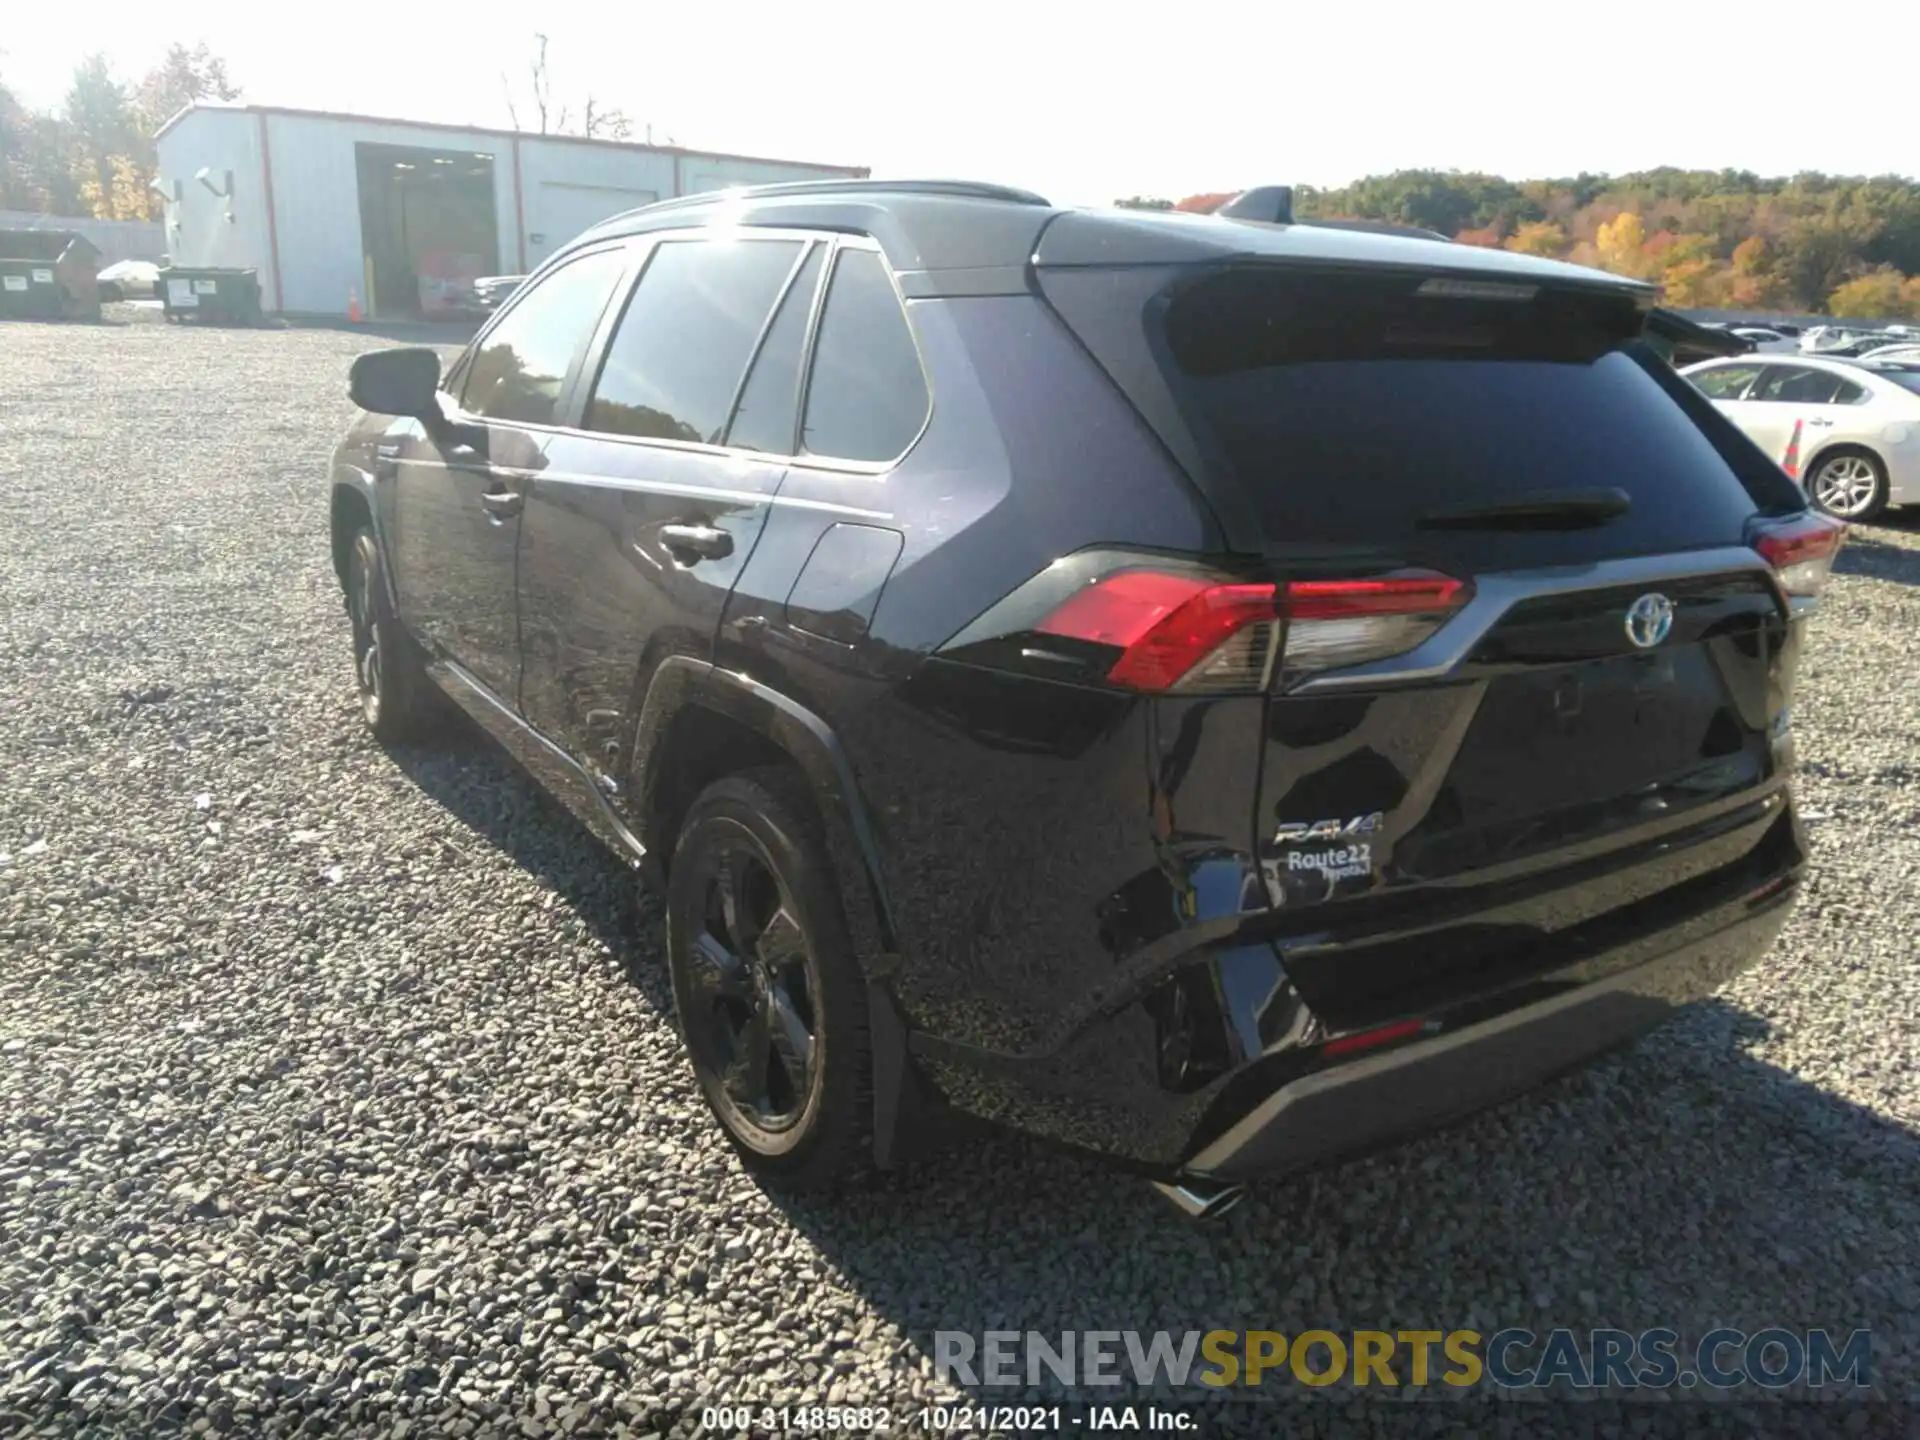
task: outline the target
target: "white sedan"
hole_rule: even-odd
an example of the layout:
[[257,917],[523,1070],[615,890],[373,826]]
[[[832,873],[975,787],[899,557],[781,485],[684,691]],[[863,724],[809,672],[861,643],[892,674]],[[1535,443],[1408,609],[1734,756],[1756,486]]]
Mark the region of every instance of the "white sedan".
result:
[[98,272],[97,279],[101,301],[117,301],[138,298],[152,298],[157,294],[159,267],[151,262],[139,260],[122,260],[106,267]]
[[1874,518],[1889,504],[1920,503],[1920,365],[1821,359],[1806,355],[1751,355],[1712,360],[1686,368],[1682,373],[1775,462],[1786,463],[1799,427],[1798,474],[1815,506],[1843,520],[1858,521]]

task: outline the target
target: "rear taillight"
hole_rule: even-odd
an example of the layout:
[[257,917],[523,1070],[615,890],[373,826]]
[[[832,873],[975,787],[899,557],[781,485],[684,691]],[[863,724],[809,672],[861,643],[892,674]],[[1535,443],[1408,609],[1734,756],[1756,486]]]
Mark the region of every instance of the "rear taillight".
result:
[[1427,1022],[1420,1019],[1408,1019],[1349,1034],[1325,1042],[1321,1047],[1321,1054],[1329,1058],[1373,1048],[1420,1035],[1427,1030]]
[[1782,590],[1790,597],[1811,598],[1822,592],[1847,531],[1842,523],[1809,510],[1790,519],[1768,522],[1755,530],[1752,544],[1774,571]]
[[1211,583],[1196,577],[1152,570],[1126,570],[1099,579],[1072,596],[1036,626],[1036,632],[1116,648],[1120,652],[1105,674],[1107,682],[1150,693],[1171,690],[1213,692],[1262,688],[1270,672],[1276,617],[1274,585],[1254,583]]
[[1298,581],[1288,584],[1284,605],[1287,621],[1283,661],[1284,674],[1293,675],[1364,663],[1404,653],[1424,641],[1467,601],[1468,589],[1462,581],[1423,570],[1365,579]]
[[1246,693],[1266,689],[1277,673],[1289,677],[1381,659],[1411,650],[1439,628],[1469,597],[1465,583],[1425,570],[1359,578],[1299,580],[1282,584],[1227,579],[1206,570],[1108,553],[1063,560],[1000,603],[942,648],[953,657],[1031,672],[1102,682],[1146,693]]

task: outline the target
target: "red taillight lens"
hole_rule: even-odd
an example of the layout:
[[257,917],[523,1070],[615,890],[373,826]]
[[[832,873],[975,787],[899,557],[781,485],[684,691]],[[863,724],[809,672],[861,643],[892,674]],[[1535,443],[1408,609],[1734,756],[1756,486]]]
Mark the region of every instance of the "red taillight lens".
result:
[[1254,693],[1266,689],[1281,666],[1288,677],[1383,658],[1414,648],[1467,602],[1469,586],[1431,571],[1404,571],[1362,578],[1297,580],[1284,584],[1228,578],[1202,562],[1164,559],[1118,550],[1080,551],[1051,565],[984,612],[941,647],[942,654],[967,663],[1081,683],[1102,682],[1148,693]]
[[1466,587],[1461,581],[1432,572],[1413,572],[1362,580],[1296,581],[1287,585],[1287,613],[1295,621],[1415,613],[1443,613],[1458,607]]
[[1293,581],[1283,587],[1257,583],[1211,583],[1196,575],[1129,569],[1104,576],[1073,595],[1033,628],[1038,633],[1116,647],[1123,652],[1105,675],[1109,682],[1144,691],[1214,692],[1263,688],[1271,675],[1275,644],[1284,620],[1283,663],[1289,673],[1304,673],[1401,654],[1427,637],[1467,599],[1463,582],[1431,572],[1407,572],[1363,579]]
[[1838,521],[1810,511],[1785,521],[1770,522],[1756,531],[1752,544],[1774,570],[1782,589],[1791,597],[1814,597],[1822,591],[1846,534],[1846,527]]
[[1326,1042],[1320,1047],[1323,1056],[1332,1057],[1373,1048],[1419,1035],[1426,1029],[1426,1022],[1419,1019],[1409,1019],[1350,1034]]
[[1196,577],[1149,571],[1124,571],[1102,579],[1072,597],[1036,627],[1037,632],[1121,647],[1122,653],[1105,675],[1109,682],[1144,691],[1214,691],[1262,687],[1270,667],[1276,588],[1271,584],[1210,584]]

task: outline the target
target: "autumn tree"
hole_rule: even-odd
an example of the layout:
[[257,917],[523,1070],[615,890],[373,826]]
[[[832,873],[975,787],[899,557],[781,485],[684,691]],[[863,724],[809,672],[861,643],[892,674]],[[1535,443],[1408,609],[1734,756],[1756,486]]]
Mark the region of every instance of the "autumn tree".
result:
[[1906,307],[1911,282],[1891,267],[1878,269],[1838,286],[1827,299],[1827,313],[1839,318],[1878,319],[1901,317],[1909,313]]
[[1556,258],[1565,255],[1568,247],[1568,238],[1562,226],[1552,221],[1537,221],[1522,224],[1505,242],[1505,248],[1515,252],[1547,258]]
[[[197,102],[210,101],[232,102],[243,98],[242,88],[232,80],[223,57],[214,54],[203,40],[190,49],[179,43],[170,45],[161,63],[148,72],[135,89],[134,100],[147,142],[140,161],[149,172],[157,172],[158,159],[153,140],[160,129],[180,111]],[[151,213],[157,218],[163,207],[150,197]]]
[[71,140],[81,198],[95,216],[119,219],[116,158],[134,155],[142,145],[139,122],[127,89],[112,75],[104,55],[96,52],[77,64],[65,102],[63,116]]
[[1739,308],[1764,310],[1777,308],[1786,303],[1785,283],[1775,268],[1775,258],[1763,237],[1756,234],[1743,239],[1732,250],[1729,269],[1728,304]]
[[29,209],[28,156],[31,117],[4,82],[0,82],[0,208]]
[[1592,175],[1511,183],[1493,176],[1428,170],[1393,172],[1330,190],[1296,190],[1296,212],[1305,217],[1366,219],[1418,225],[1479,243],[1494,231],[1515,251],[1554,256],[1669,284],[1669,294],[1754,309],[1818,308],[1840,284],[1885,265],[1907,275],[1920,274],[1920,185],[1898,176],[1854,178],[1813,173],[1767,178],[1742,170],[1696,171],[1665,167],[1618,176]]
[[1314,192],[1299,213],[1326,218],[1346,217],[1376,219],[1450,235],[1495,227],[1504,235],[1520,224],[1546,218],[1543,208],[1521,188],[1502,178],[1475,172],[1411,170],[1367,178],[1340,189]]
[[200,100],[232,101],[241,98],[242,89],[231,81],[224,61],[201,42],[191,49],[180,43],[170,45],[162,62],[147,73],[133,90],[132,103],[141,124],[149,138],[177,112]]
[[32,112],[0,85],[0,206],[66,215],[88,215],[111,219],[151,218],[160,208],[150,188],[156,165],[154,138],[160,126],[184,105],[203,98],[234,99],[241,93],[228,76],[224,62],[203,44],[170,46],[163,61],[132,87],[122,82],[98,53],[76,65],[64,102],[53,112]]
[[1621,275],[1640,276],[1646,268],[1643,250],[1647,237],[1643,223],[1639,215],[1631,211],[1623,211],[1611,220],[1600,224],[1594,241],[1602,266]]

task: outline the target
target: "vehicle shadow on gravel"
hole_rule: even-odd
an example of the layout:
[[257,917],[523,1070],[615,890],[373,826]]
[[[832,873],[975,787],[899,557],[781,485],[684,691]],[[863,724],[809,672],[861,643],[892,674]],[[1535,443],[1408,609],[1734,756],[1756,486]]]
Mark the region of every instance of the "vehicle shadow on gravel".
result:
[[488,737],[460,716],[436,749],[393,748],[389,753],[402,773],[425,794],[562,897],[598,941],[605,945],[646,1001],[672,1024],[674,1012],[659,925],[657,900],[633,871],[597,841],[577,819],[538,786]]
[[[797,1228],[928,1356],[937,1331],[1032,1330],[1160,1330],[1358,1328],[1570,1328],[1671,1326],[1692,1340],[1715,1325],[1868,1328],[1892,1337],[1920,1294],[1910,1237],[1920,1220],[1920,1136],[1746,1053],[1770,1028],[1754,1014],[1718,999],[1700,1003],[1625,1051],[1505,1106],[1399,1148],[1288,1181],[1253,1186],[1244,1204],[1212,1223],[1190,1223],[1136,1179],[1011,1136],[979,1137],[855,1197],[776,1201]],[[1050,1398],[980,1385],[963,1387],[981,1402]],[[1083,1390],[1066,1397],[1110,1402],[1126,1394]],[[1909,1196],[1891,1209],[1874,1197]]]
[[[1212,1224],[1188,1222],[1137,1178],[1013,1134],[964,1127],[867,1190],[828,1198],[767,1196],[776,1209],[919,1355],[933,1357],[937,1332],[1139,1330],[1423,1328],[1673,1328],[1689,1340],[1722,1323],[1754,1331],[1773,1325],[1897,1335],[1920,1300],[1920,1273],[1910,1240],[1920,1229],[1920,1136],[1755,1056],[1770,1027],[1755,1014],[1717,998],[1696,1005],[1624,1051],[1489,1113],[1391,1150],[1298,1178],[1253,1186],[1247,1202]],[[393,751],[395,763],[427,794],[560,895],[616,958],[648,1004],[671,1024],[673,1010],[656,909],[630,871],[476,731],[448,752]],[[1127,1390],[1033,1391],[962,1384],[980,1402],[1125,1400]]]
[[1835,564],[1836,572],[1911,585],[1920,585],[1920,546],[1902,544],[1875,536],[1873,530],[1886,530],[1920,540],[1920,507],[1910,507],[1884,516],[1869,527],[1854,526]]

